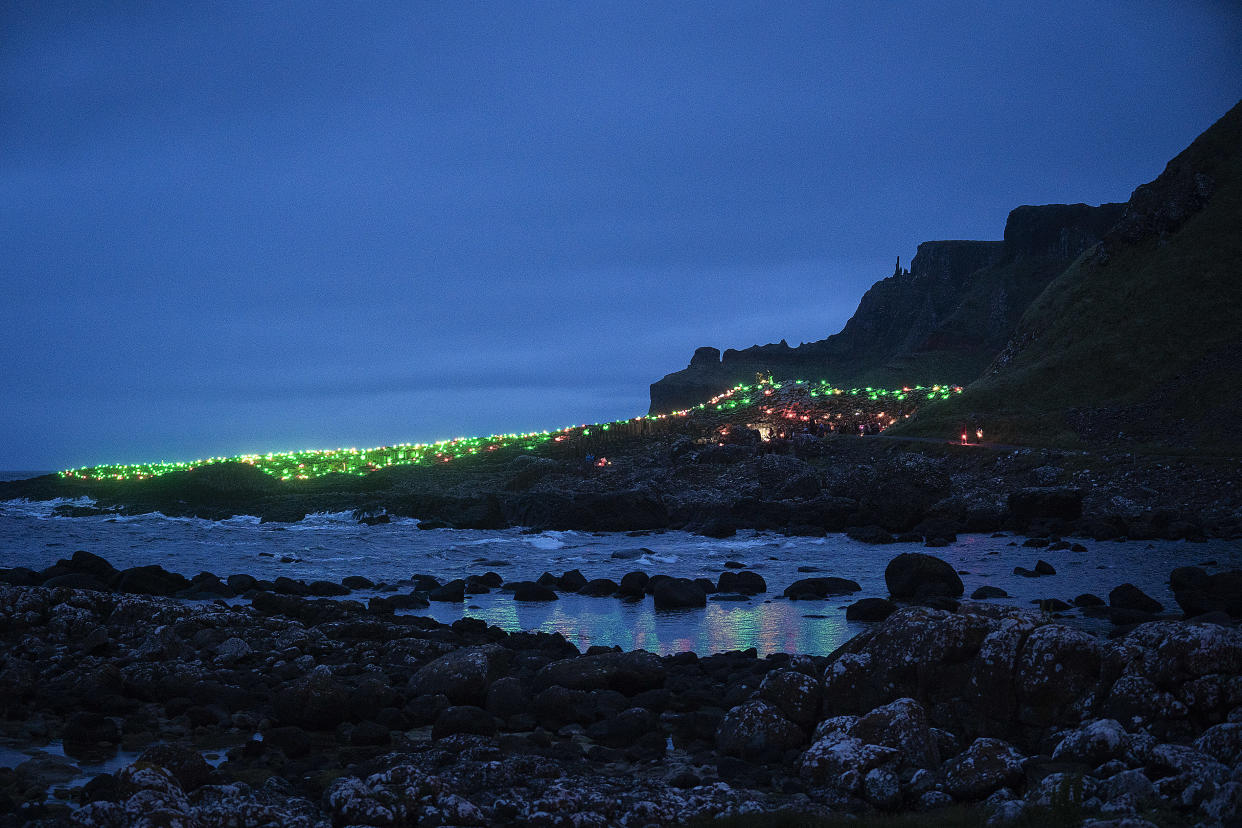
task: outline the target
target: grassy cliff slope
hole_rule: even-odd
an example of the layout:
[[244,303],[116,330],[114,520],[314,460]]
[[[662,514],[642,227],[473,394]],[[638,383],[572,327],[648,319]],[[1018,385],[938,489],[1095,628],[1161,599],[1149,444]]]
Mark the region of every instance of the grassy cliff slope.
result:
[[1075,445],[1113,443],[1154,450],[1242,452],[1242,220],[1242,107],[1240,103],[1171,161],[1158,179],[1135,190],[1119,223],[1050,284],[1027,309],[1007,345],[986,373],[960,398],[912,420],[897,433],[951,435],[965,423],[984,427],[987,438],[1014,443]]

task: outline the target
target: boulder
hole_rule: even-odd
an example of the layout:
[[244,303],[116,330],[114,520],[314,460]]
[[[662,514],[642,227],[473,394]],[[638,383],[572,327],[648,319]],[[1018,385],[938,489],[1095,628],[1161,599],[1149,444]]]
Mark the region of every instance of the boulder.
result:
[[809,598],[821,599],[833,595],[838,595],[856,592],[861,590],[861,586],[855,581],[836,577],[814,577],[798,580],[791,584],[784,590],[783,595],[794,600]]
[[182,575],[169,572],[156,564],[125,569],[116,574],[111,585],[118,591],[147,595],[170,596],[190,587],[190,581]]
[[819,717],[822,693],[820,683],[813,678],[802,673],[791,670],[774,670],[765,675],[758,692],[758,698],[775,706],[788,719],[806,731],[813,729]]
[[725,571],[720,574],[716,587],[716,591],[726,593],[736,593],[746,595],[761,594],[767,592],[767,584],[763,577],[754,571]]
[[532,582],[521,582],[514,585],[513,600],[525,602],[546,602],[558,600],[558,595],[554,590],[547,586]]
[[979,800],[1003,787],[1016,787],[1024,781],[1023,756],[1006,742],[997,739],[981,737],[975,740],[965,751],[949,760],[943,766],[945,787],[957,799]]
[[897,605],[893,602],[884,598],[873,597],[862,599],[846,607],[846,620],[869,621],[882,621],[896,611]]
[[859,739],[835,730],[820,738],[805,751],[800,761],[799,773],[809,784],[839,786],[844,775],[853,773],[859,781],[872,769],[897,761],[900,755],[899,751],[885,746],[868,744]]
[[138,758],[137,763],[153,765],[163,768],[171,774],[186,794],[195,790],[210,782],[213,769],[204,759],[200,751],[187,744],[155,744],[145,749]]
[[973,600],[985,600],[995,598],[1005,598],[1009,597],[1008,593],[1001,588],[988,585],[984,585],[976,589],[969,597]]
[[881,745],[898,751],[902,765],[913,768],[935,769],[940,767],[941,759],[936,739],[929,725],[923,706],[912,698],[902,698],[873,710],[857,720],[849,730],[849,735],[868,744]]
[[1092,766],[1098,766],[1113,759],[1123,758],[1129,748],[1130,736],[1119,722],[1113,719],[1097,719],[1084,724],[1067,734],[1057,745],[1052,754],[1054,760],[1083,762]]
[[588,580],[577,568],[566,572],[556,579],[556,587],[565,592],[577,592],[587,585]]
[[439,657],[420,668],[409,680],[409,693],[414,696],[442,694],[453,704],[478,706],[484,703],[489,685],[505,673],[513,657],[512,651],[494,643],[459,649]]
[[649,580],[649,576],[645,572],[639,571],[633,571],[623,576],[620,581],[618,591],[620,595],[630,597],[639,597],[643,595],[647,584]]
[[319,671],[323,668],[318,668],[302,679],[287,686],[273,697],[273,716],[277,722],[298,726],[310,730],[331,730],[350,718],[349,690],[330,673]]
[[1138,611],[1149,614],[1160,613],[1163,609],[1163,605],[1132,584],[1127,583],[1119,586],[1109,592],[1109,605],[1114,608]]
[[655,608],[661,610],[702,607],[706,607],[706,593],[703,588],[691,580],[682,578],[670,578],[660,582],[652,592]]
[[599,578],[587,582],[579,591],[580,594],[590,597],[608,597],[617,594],[620,586],[614,581],[607,578]]
[[885,582],[893,598],[906,601],[915,601],[935,595],[954,597],[964,594],[964,586],[960,577],[950,564],[942,559],[921,553],[903,553],[890,561],[885,570]]
[[436,602],[442,602],[457,603],[464,602],[465,598],[465,581],[462,579],[455,579],[443,585],[433,588],[428,594],[428,600]]
[[663,659],[642,649],[626,653],[610,652],[564,659],[547,664],[536,673],[534,682],[537,691],[554,685],[577,690],[616,690],[628,696],[664,686],[666,672]]
[[755,699],[734,707],[725,714],[716,732],[716,745],[719,752],[753,761],[769,761],[780,758],[785,751],[799,747],[806,739],[805,733],[795,724],[783,716],[776,706],[760,699]]

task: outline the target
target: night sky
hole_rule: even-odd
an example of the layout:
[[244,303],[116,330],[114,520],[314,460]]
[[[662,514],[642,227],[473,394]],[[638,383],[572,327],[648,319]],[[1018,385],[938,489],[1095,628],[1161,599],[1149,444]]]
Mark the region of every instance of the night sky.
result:
[[1000,238],[1007,211],[1023,203],[1122,201],[1242,96],[1242,12],[1236,2],[796,3],[86,3],[8,2],[0,15],[0,469],[37,469],[312,447],[365,446],[612,419],[646,412],[648,383],[687,364],[694,347],[817,340],[840,329],[865,289],[928,238]]

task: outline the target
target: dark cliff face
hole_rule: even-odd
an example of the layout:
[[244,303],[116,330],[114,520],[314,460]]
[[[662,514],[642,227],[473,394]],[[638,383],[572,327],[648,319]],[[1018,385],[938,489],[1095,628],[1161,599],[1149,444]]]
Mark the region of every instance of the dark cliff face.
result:
[[932,241],[921,243],[908,271],[899,271],[871,286],[841,333],[793,348],[783,342],[718,353],[714,348],[698,348],[688,368],[668,375],[651,386],[651,412],[660,413],[690,407],[740,382],[751,382],[760,371],[788,378],[828,379],[840,384],[968,383],[982,372],[1005,343],[1028,304],[1075,258],[1098,241],[1122,216],[1125,205],[1107,204],[1096,207],[1077,205],[1020,206],[1009,214],[1003,241]]

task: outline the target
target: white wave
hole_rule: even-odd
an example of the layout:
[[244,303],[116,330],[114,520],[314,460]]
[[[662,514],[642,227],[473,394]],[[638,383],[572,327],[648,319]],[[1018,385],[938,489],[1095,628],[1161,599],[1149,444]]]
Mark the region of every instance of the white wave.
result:
[[671,564],[676,563],[679,559],[676,555],[666,554],[662,555],[654,554],[649,555],[644,555],[637,559],[637,562],[646,565],[650,565],[654,563]]
[[50,500],[32,500],[21,498],[4,501],[0,501],[0,514],[8,516],[15,516],[43,518],[51,517],[54,509],[59,506],[64,505],[89,507],[97,505],[95,499],[87,496],[82,496],[77,498],[54,498]]
[[564,533],[560,532],[549,531],[538,535],[524,537],[526,542],[538,549],[548,551],[563,548],[566,544],[562,537]]

